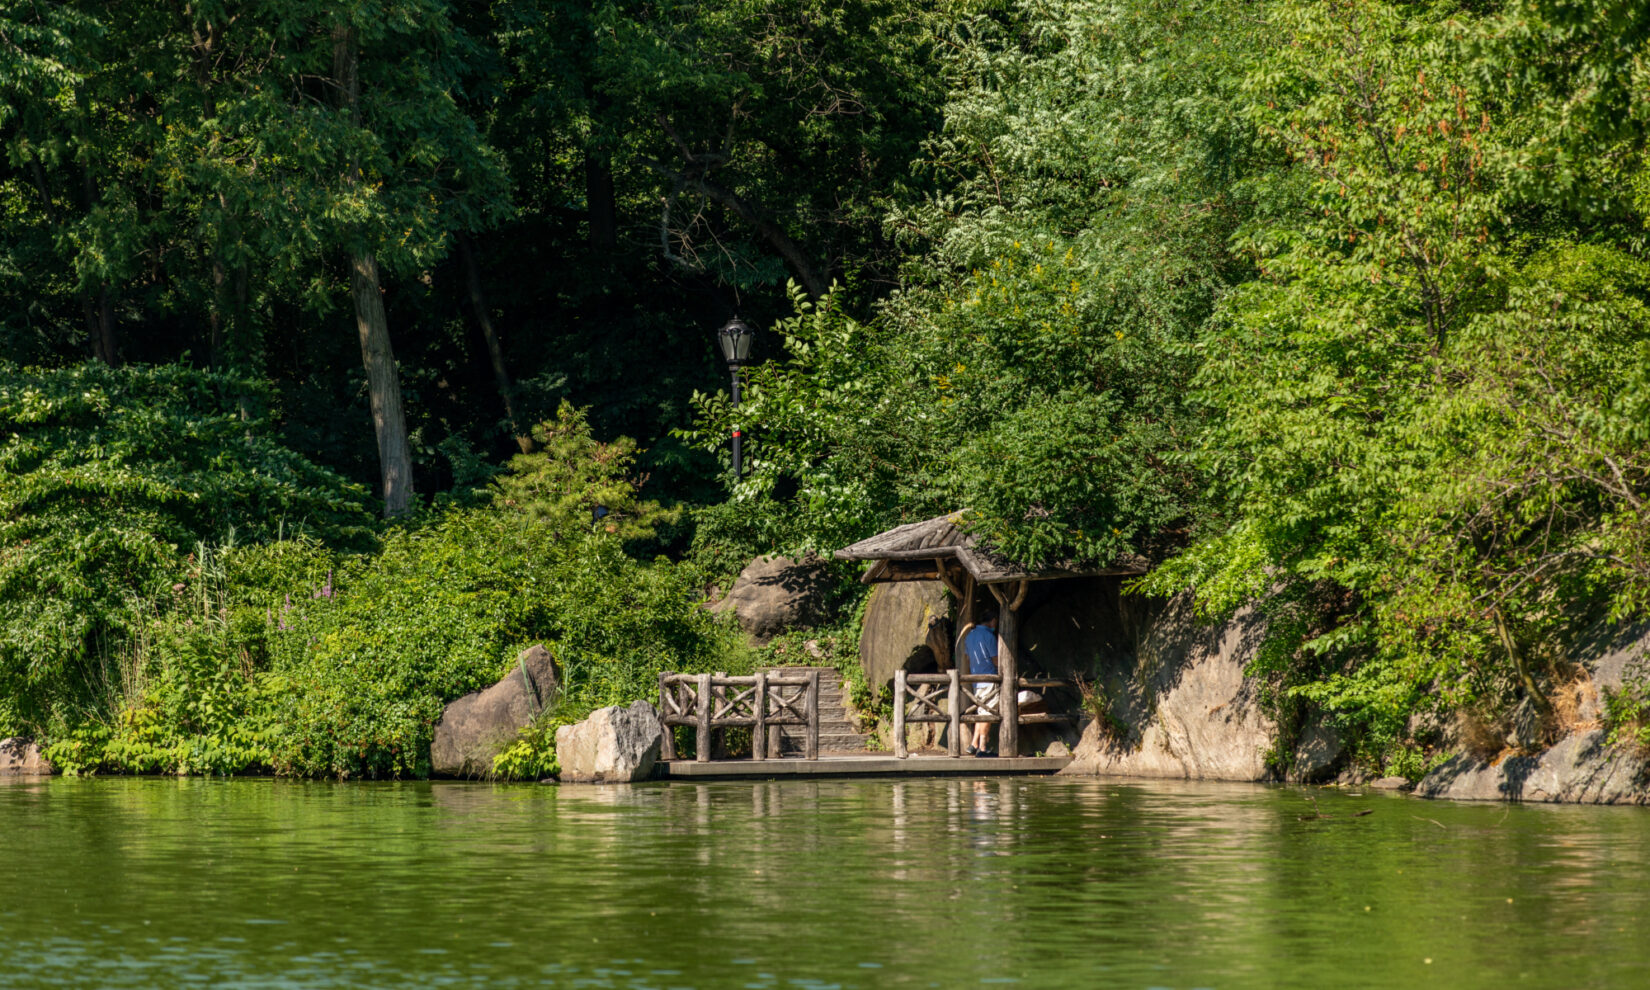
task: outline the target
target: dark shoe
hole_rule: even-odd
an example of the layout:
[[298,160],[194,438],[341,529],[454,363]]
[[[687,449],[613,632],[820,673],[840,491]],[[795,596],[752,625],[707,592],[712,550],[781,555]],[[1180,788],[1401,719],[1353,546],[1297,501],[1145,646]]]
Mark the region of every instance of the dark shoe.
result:
[[979,750],[972,746],[968,746],[967,753],[969,756],[975,756],[979,754]]
[[988,758],[994,755],[991,751],[985,750],[972,750],[972,755],[979,758]]

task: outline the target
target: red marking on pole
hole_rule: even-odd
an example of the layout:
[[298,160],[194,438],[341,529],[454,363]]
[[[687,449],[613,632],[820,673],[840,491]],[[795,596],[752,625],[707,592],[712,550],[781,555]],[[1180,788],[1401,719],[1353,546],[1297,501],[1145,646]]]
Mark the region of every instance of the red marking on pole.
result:
[[737,438],[742,437],[742,433],[738,430],[733,430],[732,436]]

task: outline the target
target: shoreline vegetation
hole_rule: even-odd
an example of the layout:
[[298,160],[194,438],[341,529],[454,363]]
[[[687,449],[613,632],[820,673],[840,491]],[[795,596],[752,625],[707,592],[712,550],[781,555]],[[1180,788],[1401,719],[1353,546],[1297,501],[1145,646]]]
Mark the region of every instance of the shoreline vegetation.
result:
[[[62,772],[269,773],[354,779],[428,776],[430,736],[446,702],[499,680],[523,648],[542,643],[560,668],[561,701],[497,759],[500,779],[553,774],[555,730],[599,707],[652,696],[660,670],[741,672],[800,658],[794,637],[755,647],[708,608],[752,557],[822,555],[895,525],[971,507],[967,525],[996,553],[1029,566],[1151,561],[1126,594],[1189,603],[1204,624],[1252,615],[1263,634],[1240,662],[1274,736],[1270,772],[1284,778],[1308,727],[1334,731],[1356,776],[1418,781],[1450,761],[1518,767],[1581,733],[1637,767],[1650,747],[1650,668],[1635,654],[1596,677],[1586,643],[1630,636],[1650,615],[1650,8],[1627,1],[878,0],[745,3],[371,0],[342,13],[304,0],[177,12],[65,0],[0,13],[0,734],[33,738]],[[853,680],[864,588],[833,564],[829,660]],[[762,329],[735,408],[710,333],[734,314]],[[748,471],[732,479],[725,439],[738,432]]]

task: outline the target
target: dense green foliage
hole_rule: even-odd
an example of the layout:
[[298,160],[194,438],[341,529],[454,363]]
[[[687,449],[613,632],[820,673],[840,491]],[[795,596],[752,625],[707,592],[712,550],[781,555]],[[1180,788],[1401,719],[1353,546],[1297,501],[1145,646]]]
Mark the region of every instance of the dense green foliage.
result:
[[[1256,661],[1287,728],[1307,703],[1329,710],[1360,737],[1369,761],[1415,762],[1410,718],[1419,708],[1470,709],[1490,723],[1526,696],[1545,712],[1547,685],[1568,675],[1565,647],[1596,623],[1642,618],[1647,600],[1645,332],[1645,18],[1633,5],[1337,3],[1143,3],[1018,5],[1015,18],[971,22],[948,59],[946,118],[919,164],[939,170],[938,191],[891,211],[889,228],[921,251],[872,320],[805,307],[786,327],[790,360],[755,372],[752,403],[737,416],[763,439],[747,499],[798,477],[793,528],[825,545],[877,522],[970,506],[976,528],[1012,558],[1106,562],[1136,552],[1159,563],[1143,591],[1194,591],[1210,617],[1254,605],[1268,616],[1269,640]],[[700,399],[705,420],[724,430],[737,420],[718,397]]]
[[363,539],[365,491],[275,442],[266,418],[243,418],[240,410],[261,398],[259,387],[226,376],[174,366],[117,370],[90,363],[57,372],[0,366],[0,547],[0,722],[40,722],[56,703],[92,703],[103,686],[103,658],[142,625],[149,602],[167,595],[198,541],[270,540],[309,534],[343,547]]
[[[445,509],[387,530],[371,553],[342,553],[309,536],[197,549],[177,570],[178,583],[146,598],[133,595],[119,651],[100,657],[101,703],[112,719],[87,718],[58,698],[53,756],[69,768],[231,772],[252,769],[311,775],[370,777],[426,774],[431,731],[446,701],[497,681],[527,644],[543,643],[553,652],[562,673],[561,719],[646,694],[661,669],[738,669],[740,652],[698,604],[692,568],[644,563],[624,553],[624,532],[591,522],[587,501],[580,521],[571,521],[570,503],[541,483],[524,487],[521,474],[505,476],[486,503]],[[623,475],[623,450],[592,442],[579,414],[567,409],[539,435],[556,435],[588,455],[564,469],[565,489],[601,493],[621,505],[639,504]]]
[[[1545,714],[1579,635],[1643,618],[1650,605],[1650,260],[1647,256],[1650,15],[1639,4],[1514,0],[927,0],[601,0],[375,0],[346,9],[294,0],[243,11],[216,3],[130,7],[67,0],[13,5],[0,20],[0,668],[0,728],[54,733],[71,764],[352,774],[416,774],[438,704],[491,678],[526,641],[556,641],[582,704],[641,693],[651,669],[736,662],[692,600],[755,552],[829,550],[893,524],[960,509],[997,552],[1026,563],[1152,561],[1146,593],[1193,592],[1209,617],[1259,608],[1270,635],[1255,664],[1286,728],[1313,707],[1339,718],[1373,765],[1422,766],[1417,711],[1466,709],[1487,724],[1526,701]],[[381,383],[360,370],[350,265],[377,258],[422,507],[389,528],[371,520]],[[768,328],[734,410],[708,331],[735,311]],[[507,761],[521,774],[549,766],[543,725]],[[746,433],[750,473],[730,486],[723,444],[731,429]]]

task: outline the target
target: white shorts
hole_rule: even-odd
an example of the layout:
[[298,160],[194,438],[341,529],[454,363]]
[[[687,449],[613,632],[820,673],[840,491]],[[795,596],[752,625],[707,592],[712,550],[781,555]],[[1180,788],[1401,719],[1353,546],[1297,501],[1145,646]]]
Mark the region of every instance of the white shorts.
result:
[[972,709],[972,714],[987,714],[994,713],[995,709],[994,703],[998,693],[999,685],[992,683],[975,684],[975,692],[977,702]]

